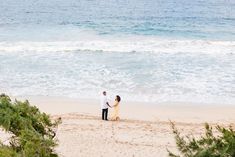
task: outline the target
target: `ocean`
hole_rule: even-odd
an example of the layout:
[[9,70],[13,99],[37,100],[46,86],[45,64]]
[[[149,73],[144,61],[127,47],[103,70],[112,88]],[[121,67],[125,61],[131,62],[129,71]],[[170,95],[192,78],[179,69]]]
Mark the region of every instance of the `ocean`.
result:
[[170,102],[179,102],[213,104],[235,104],[235,0],[229,0],[46,0],[0,0],[0,91],[15,96],[59,96],[83,99],[97,99],[103,90],[107,91],[111,99],[117,94],[121,96],[123,100],[128,101],[151,102],[155,103]]

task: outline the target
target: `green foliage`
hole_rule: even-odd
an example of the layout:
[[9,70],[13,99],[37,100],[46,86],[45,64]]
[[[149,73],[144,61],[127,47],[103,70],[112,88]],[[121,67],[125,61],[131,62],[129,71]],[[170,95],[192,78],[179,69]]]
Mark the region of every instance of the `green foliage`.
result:
[[56,140],[54,138],[56,134],[54,130],[58,126],[62,119],[59,119],[52,121],[48,115],[40,112],[38,108],[34,106],[30,106],[28,101],[23,102],[15,100],[13,103],[10,98],[4,94],[0,94],[0,125],[3,129],[13,135],[11,138],[9,146],[3,145],[0,140],[0,157],[57,157],[57,154],[55,153],[53,148],[57,145]]
[[0,157],[13,157],[17,156],[17,153],[14,151],[16,150],[14,150],[10,147],[9,146],[5,146],[2,144],[0,144]]
[[214,135],[213,132],[213,128],[206,123],[205,126],[205,134],[199,138],[196,138],[192,136],[188,136],[184,137],[180,135],[180,133],[176,128],[173,122],[172,124],[173,134],[174,132],[177,147],[180,153],[180,155],[176,155],[168,150],[169,154],[170,157],[235,157],[235,131],[231,128],[233,127],[225,128],[224,128],[220,126],[216,126],[215,128],[218,133],[218,135]]

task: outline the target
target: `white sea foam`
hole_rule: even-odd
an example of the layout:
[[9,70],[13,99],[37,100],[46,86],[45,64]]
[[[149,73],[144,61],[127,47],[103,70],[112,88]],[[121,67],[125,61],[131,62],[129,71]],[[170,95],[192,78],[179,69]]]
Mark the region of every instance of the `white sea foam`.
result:
[[45,42],[35,41],[12,41],[0,42],[0,53],[7,52],[26,52],[30,51],[39,52],[58,52],[81,51],[95,51],[116,52],[139,52],[162,53],[178,53],[182,52],[193,53],[219,54],[235,54],[235,41],[219,41],[197,40],[173,40],[169,39],[139,38],[132,38],[128,37],[118,38],[104,38],[100,38],[90,39],[83,39],[85,40],[80,39],[76,41],[49,41]]
[[[98,98],[100,92],[104,89],[108,91],[111,95],[120,94],[124,100],[155,102],[193,102],[231,104],[235,104],[235,59],[233,54],[226,52],[226,46],[224,51],[212,54],[212,52],[198,52],[194,50],[178,53],[182,50],[174,50],[167,52],[155,53],[139,51],[135,53],[129,52],[115,53],[97,52],[97,49],[88,51],[82,51],[77,48],[64,50],[71,47],[58,44],[67,42],[16,42],[22,45],[18,47],[12,46],[11,52],[6,43],[1,45],[6,51],[1,51],[0,56],[0,88],[5,92],[15,95],[37,95],[64,96],[80,98]],[[226,45],[224,42],[220,42],[221,45]],[[40,45],[47,45],[44,47]]]
[[108,90],[111,95],[120,94],[124,100],[155,102],[193,102],[231,104],[235,103],[235,45],[235,41],[184,40],[164,39],[148,36],[116,36],[98,35],[94,32],[86,31],[74,32],[77,36],[69,37],[74,30],[59,38],[56,28],[55,33],[50,33],[37,39],[26,35],[24,40],[6,40],[0,42],[0,89],[5,92],[15,95],[37,95],[64,96],[80,98],[97,98],[103,89]]

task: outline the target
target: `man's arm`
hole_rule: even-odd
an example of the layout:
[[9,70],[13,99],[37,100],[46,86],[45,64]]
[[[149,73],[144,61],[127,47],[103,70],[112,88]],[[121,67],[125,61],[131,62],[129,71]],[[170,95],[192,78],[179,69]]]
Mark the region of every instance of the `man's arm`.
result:
[[112,108],[107,101],[106,104],[111,108]]

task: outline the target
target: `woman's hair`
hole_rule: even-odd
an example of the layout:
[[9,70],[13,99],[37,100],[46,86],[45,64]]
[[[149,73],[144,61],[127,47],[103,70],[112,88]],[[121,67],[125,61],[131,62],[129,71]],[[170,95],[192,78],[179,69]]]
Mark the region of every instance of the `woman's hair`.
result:
[[118,95],[116,95],[116,99],[119,103],[121,101],[121,97]]

